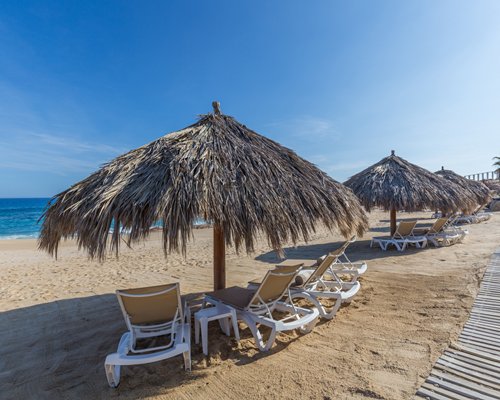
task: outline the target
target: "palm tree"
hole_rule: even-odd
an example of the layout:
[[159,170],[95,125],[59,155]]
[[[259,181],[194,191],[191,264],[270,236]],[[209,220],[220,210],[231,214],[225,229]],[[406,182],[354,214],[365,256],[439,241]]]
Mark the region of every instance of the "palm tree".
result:
[[500,181],[500,157],[494,157],[493,160],[497,160],[492,165],[496,167],[497,176]]
[[495,157],[492,159],[497,161],[492,165],[498,167],[499,170],[500,168],[500,157]]

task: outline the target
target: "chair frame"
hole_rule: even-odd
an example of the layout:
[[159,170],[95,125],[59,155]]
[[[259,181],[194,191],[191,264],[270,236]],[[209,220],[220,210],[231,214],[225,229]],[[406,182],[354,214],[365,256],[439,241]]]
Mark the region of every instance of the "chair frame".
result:
[[[215,296],[210,294],[205,294],[205,301],[214,305],[221,303],[236,310],[237,318],[245,323],[251,331],[257,345],[260,351],[269,351],[274,343],[278,332],[293,330],[298,329],[303,333],[309,333],[313,329],[317,322],[319,315],[318,309],[314,308],[310,309],[294,305],[291,300],[290,286],[302,267],[295,267],[295,270],[291,272],[280,272],[279,269],[268,271],[255,293],[245,307],[240,308],[219,299]],[[267,283],[269,279],[272,275],[289,276],[290,280],[288,284],[283,290],[280,295],[269,301],[265,301],[260,295],[260,293]],[[272,330],[266,342],[259,329],[259,325],[263,325],[268,327]],[[280,319],[276,319],[273,315],[274,310],[289,314]]]
[[[389,245],[395,246],[397,250],[401,252],[405,250],[408,245],[412,244],[419,248],[425,248],[427,244],[427,238],[424,236],[414,236],[413,231],[416,225],[417,220],[412,221],[400,221],[398,225],[394,234],[390,237],[373,237],[370,244],[372,248],[374,244],[378,244],[383,251],[387,250]],[[400,229],[403,224],[409,224],[413,224],[413,225],[408,235],[404,235],[399,232]]]
[[[313,270],[310,276],[302,285],[290,288],[290,295],[292,300],[298,298],[304,298],[311,302],[319,311],[321,318],[329,320],[334,318],[338,310],[343,303],[350,303],[352,299],[360,289],[361,285],[359,281],[349,282],[344,282],[338,277],[337,272],[332,268],[336,265],[339,255],[329,254],[317,268]],[[332,308],[328,309],[321,303],[321,299],[331,299],[336,300]],[[333,281],[324,279],[325,274],[334,277]]]
[[350,275],[352,283],[357,281],[358,277],[364,274],[367,270],[367,264],[365,261],[354,263],[350,260],[345,251],[346,251],[350,244],[354,243],[357,239],[357,237],[353,236],[337,249],[329,253],[337,256],[335,262],[331,265],[330,269],[340,275]]
[[[128,329],[121,337],[116,353],[109,354],[105,361],[105,370],[108,383],[111,387],[115,388],[120,384],[121,366],[128,365],[135,365],[155,362],[183,354],[185,370],[191,371],[190,311],[185,303],[186,314],[183,310],[183,304],[181,300],[179,282],[170,286],[157,292],[138,294],[133,294],[118,290],[116,294]],[[177,308],[173,319],[159,324],[133,324],[121,297],[140,298],[152,297],[168,293],[177,289]],[[166,345],[137,349],[136,345],[138,339],[162,336],[170,335],[169,341]]]
[[[435,246],[435,247],[452,245],[462,241],[463,237],[459,230],[452,227],[454,219],[453,217],[441,217],[436,220],[431,228],[427,232],[425,235],[429,242]],[[446,221],[441,225],[439,221],[445,219]],[[439,229],[435,228],[437,224]]]
[[[299,285],[290,286],[288,292],[288,296],[291,300],[300,298],[304,298],[313,304],[318,310],[321,318],[328,319],[332,319],[342,304],[350,302],[360,289],[361,285],[359,281],[351,282],[345,282],[337,275],[337,271],[333,269],[338,258],[338,254],[329,253],[316,268],[308,269],[302,269],[301,272],[310,272],[307,278]],[[335,300],[333,307],[327,309],[321,302],[321,298]],[[256,286],[256,282],[249,282],[248,287]],[[287,267],[277,266],[276,270],[282,270]],[[327,280],[323,278],[328,275],[334,280]]]

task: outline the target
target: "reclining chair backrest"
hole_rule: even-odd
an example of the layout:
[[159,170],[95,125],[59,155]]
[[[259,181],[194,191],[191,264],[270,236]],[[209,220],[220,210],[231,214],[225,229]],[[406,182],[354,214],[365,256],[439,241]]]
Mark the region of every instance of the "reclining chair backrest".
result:
[[320,264],[317,268],[316,267],[308,278],[301,286],[305,286],[307,285],[315,282],[322,278],[322,277],[334,262],[337,260],[338,256],[332,254],[328,254],[325,258]]
[[164,285],[141,288],[122,290],[118,290],[116,293],[126,321],[130,329],[132,325],[164,324],[174,320],[183,318],[183,313],[180,295],[179,283],[173,283]]
[[[350,244],[356,241],[357,237],[353,236],[339,247],[336,249],[327,254],[332,255],[338,258],[339,257],[343,255],[344,255],[345,251]],[[319,257],[317,261],[319,265],[320,264],[325,260],[326,256],[327,255],[322,255],[324,256]]]
[[395,238],[403,238],[407,236],[411,236],[415,227],[417,223],[416,219],[415,221],[400,221],[395,232],[393,236]]
[[272,309],[277,301],[283,297],[287,290],[294,280],[301,268],[300,264],[299,266],[287,266],[281,267],[268,271],[249,303],[248,307],[251,309],[257,309],[264,308],[272,311]]
[[447,224],[450,219],[450,217],[444,217],[437,219],[429,230],[428,233],[432,234],[441,232],[443,229]]
[[337,257],[341,256],[352,242],[349,240],[345,242],[340,246],[340,247],[330,252],[329,254]]

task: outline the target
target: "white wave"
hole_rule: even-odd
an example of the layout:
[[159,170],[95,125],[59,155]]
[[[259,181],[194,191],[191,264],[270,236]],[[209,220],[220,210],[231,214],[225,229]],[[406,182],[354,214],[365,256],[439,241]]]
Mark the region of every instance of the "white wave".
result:
[[38,234],[17,234],[19,235],[13,234],[15,235],[0,235],[0,240],[6,240],[25,239],[34,239],[38,238]]

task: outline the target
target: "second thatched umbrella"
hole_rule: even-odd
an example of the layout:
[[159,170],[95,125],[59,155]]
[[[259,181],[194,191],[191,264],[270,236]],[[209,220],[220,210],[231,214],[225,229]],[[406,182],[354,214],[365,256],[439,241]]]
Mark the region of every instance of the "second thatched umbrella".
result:
[[441,210],[447,212],[471,206],[474,202],[470,197],[469,193],[463,191],[454,183],[399,157],[392,150],[391,155],[353,176],[344,184],[352,189],[369,212],[372,207],[380,207],[390,212],[391,234],[394,234],[396,227],[396,210],[402,210],[410,212],[428,208]]
[[[363,233],[367,227],[367,219],[357,198],[350,190],[332,179],[312,164],[298,156],[292,151],[252,131],[231,117],[221,114],[218,103],[214,102],[214,113],[201,116],[198,122],[184,129],[164,136],[144,146],[118,157],[87,178],[56,196],[45,213],[39,244],[40,248],[56,255],[60,239],[75,236],[79,246],[87,250],[91,257],[104,258],[108,248],[118,251],[120,243],[120,228],[127,228],[130,233],[127,241],[133,242],[146,237],[155,221],[162,221],[164,252],[181,249],[185,254],[187,241],[191,235],[193,224],[199,216],[214,224],[214,289],[225,287],[225,245],[235,244],[237,251],[244,242],[247,252],[253,251],[255,238],[259,231],[263,233],[272,247],[279,251],[287,241],[295,243],[302,237],[306,241],[318,222],[331,229],[337,227],[344,236]],[[115,230],[110,238],[108,233],[113,222]]]
[[[488,203],[491,199],[490,189],[484,184],[478,181],[473,181],[461,176],[450,170],[445,170],[443,166],[442,169],[434,173],[439,175],[453,182],[462,188],[463,192],[467,191],[471,194],[468,195],[475,200],[476,206],[482,206]],[[463,211],[469,212],[473,211],[472,209],[468,210]]]

